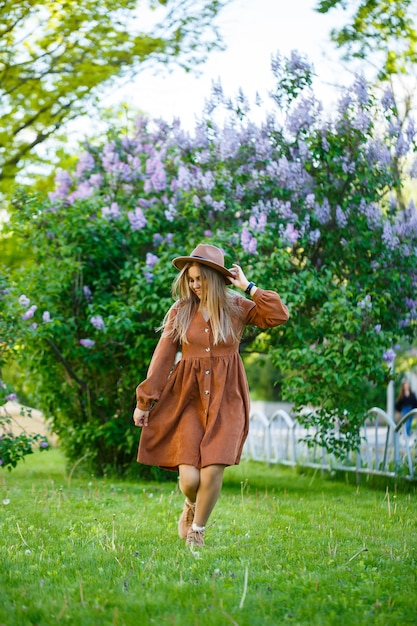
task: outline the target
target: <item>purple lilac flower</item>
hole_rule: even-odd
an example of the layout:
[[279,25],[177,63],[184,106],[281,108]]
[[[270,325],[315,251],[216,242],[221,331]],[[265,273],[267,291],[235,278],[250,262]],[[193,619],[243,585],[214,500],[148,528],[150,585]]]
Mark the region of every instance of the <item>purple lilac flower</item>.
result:
[[416,127],[414,119],[409,119],[408,122],[405,132],[407,139],[408,143],[413,143],[415,138],[416,131]]
[[55,182],[57,186],[56,190],[48,194],[49,198],[52,200],[58,198],[62,198],[66,197],[72,185],[72,179],[69,173],[64,170],[58,169],[55,178]]
[[307,209],[313,209],[315,206],[315,198],[314,194],[310,193],[311,194],[307,194],[305,198],[305,205]]
[[0,459],[0,466],[4,464],[4,460],[2,459]]
[[341,228],[345,227],[348,221],[346,213],[342,210],[342,208],[338,205],[336,208],[336,220],[339,227]]
[[249,224],[252,229],[252,230],[256,230],[258,232],[264,232],[266,225],[267,221],[267,217],[266,213],[261,213],[259,216],[251,215],[249,220]]
[[155,154],[147,160],[146,165],[146,173],[149,178],[146,181],[144,186],[145,192],[149,192],[153,190],[158,191],[162,191],[166,189],[167,183],[166,173],[161,158],[159,154]]
[[242,111],[245,113],[249,112],[250,109],[249,102],[241,87],[239,87],[238,92],[237,98],[237,102],[239,106],[239,111],[242,112]]
[[126,163],[120,161],[116,166],[115,165],[114,171],[118,178],[123,181],[129,182],[132,180],[133,176],[132,171],[129,165]]
[[298,142],[298,155],[300,159],[304,162],[307,161],[310,156],[310,150],[306,142],[299,139]]
[[150,200],[145,199],[143,198],[139,198],[138,201],[137,200],[139,206],[143,208],[147,208],[151,206],[154,202],[154,199]]
[[23,321],[24,320],[27,320],[33,317],[37,309],[37,307],[36,305],[32,305],[22,316]]
[[381,331],[381,324],[376,324],[374,328],[374,330],[378,335]]
[[143,273],[146,281],[148,283],[152,283],[154,279],[153,273],[151,272],[144,271]]
[[22,294],[19,298],[18,300],[20,305],[24,306],[26,308],[29,306],[30,302],[30,300],[26,295]]
[[294,246],[297,241],[299,237],[299,230],[295,229],[294,225],[292,223],[288,223],[284,231],[282,225],[280,229],[281,231],[281,235],[286,243],[290,245],[290,246]]
[[226,207],[225,201],[223,199],[219,201],[213,201],[213,202],[212,206],[214,211],[221,212],[225,211]]
[[367,308],[368,309],[372,309],[372,299],[370,295],[368,294],[367,294],[364,299],[358,302],[357,305],[358,307],[363,309]]
[[410,298],[406,297],[405,299],[405,303],[408,308],[413,308],[417,307],[417,300],[414,300]]
[[[220,143],[220,152],[221,158],[226,159],[232,158],[236,157],[240,147],[240,140],[238,135],[234,131],[232,127],[225,126],[222,133]],[[240,104],[238,108],[241,108]]]
[[35,322],[33,323],[32,323],[30,327],[33,329],[31,330],[36,330],[38,326],[39,325]]
[[163,239],[162,235],[159,233],[157,233],[153,235],[153,244],[154,246],[158,246],[162,243]]
[[79,179],[85,172],[91,171],[94,168],[95,162],[93,155],[89,152],[84,152],[80,157],[77,164],[76,169],[76,175]]
[[256,238],[252,236],[252,235],[246,227],[243,227],[241,235],[241,243],[244,250],[250,254],[255,254],[257,247],[257,242]]
[[47,323],[51,321],[51,319],[49,311],[44,311],[42,315],[42,318],[43,322]]
[[389,132],[389,135],[394,138],[398,137],[401,131],[401,122],[398,118],[394,121],[390,121],[388,128]]
[[329,201],[325,198],[320,206],[318,203],[315,206],[315,214],[319,223],[323,225],[329,222],[331,215],[331,211]]
[[399,238],[395,233],[391,224],[387,219],[384,224],[382,236],[382,240],[386,247],[392,250],[396,249],[399,243]]
[[309,239],[310,243],[314,244],[320,239],[321,233],[319,229],[313,229],[309,234]]
[[199,188],[208,193],[212,191],[215,185],[215,180],[212,171],[207,172],[203,172],[199,169],[196,173],[196,182]]
[[342,115],[346,113],[350,106],[352,102],[352,98],[349,92],[347,90],[339,100],[338,103],[338,110]]
[[116,170],[120,160],[118,155],[116,151],[115,142],[111,142],[105,145],[102,151],[102,163],[104,170],[108,173],[112,173]]
[[121,216],[120,215],[120,210],[117,203],[113,202],[114,203],[111,203],[110,207],[106,206],[102,208],[102,217],[110,221],[111,220],[116,219]]
[[366,218],[368,226],[371,230],[373,230],[381,225],[381,212],[379,207],[375,203],[367,204],[365,200],[362,199],[358,208],[359,213],[363,214]]
[[313,65],[309,62],[307,58],[302,55],[296,50],[292,50],[290,56],[288,64],[287,62],[287,67],[290,72],[295,74],[304,73],[311,73],[313,70]]
[[394,106],[395,106],[395,103],[393,93],[391,89],[390,88],[386,88],[383,94],[381,99],[381,103],[385,111]]
[[166,218],[169,222],[173,222],[177,214],[177,210],[175,206],[171,203],[170,203],[167,210],[164,211],[165,216]]
[[7,395],[6,396],[6,400],[11,402],[16,400],[17,396],[15,393],[11,393]]
[[95,188],[97,188],[101,186],[103,182],[103,178],[102,174],[98,173],[94,173],[96,174],[92,174],[89,178],[90,185]]
[[383,360],[390,364],[395,360],[396,355],[395,351],[391,348],[384,352],[382,359],[383,357]]
[[284,202],[280,202],[278,206],[279,213],[282,215],[284,219],[289,220],[297,218],[291,208],[291,203],[288,201]]
[[92,292],[90,288],[86,285],[84,285],[83,288],[83,293],[85,298],[89,303],[92,299]]
[[395,153],[397,157],[402,157],[406,155],[408,151],[409,147],[409,143],[404,135],[404,133],[400,132],[397,138],[397,141],[395,149]]
[[152,269],[159,260],[159,257],[155,255],[152,253],[148,252],[146,255],[146,259],[145,264],[146,262],[146,267]]
[[327,153],[330,149],[330,144],[327,138],[323,132],[321,142],[323,150]]
[[76,190],[69,194],[67,199],[70,204],[73,204],[76,200],[80,199],[84,199],[90,197],[94,192],[94,188],[90,184],[89,180],[80,182]]
[[353,85],[353,89],[357,97],[360,104],[363,105],[367,105],[370,101],[367,82],[363,75],[357,75]]
[[281,56],[279,52],[278,51],[275,55],[271,55],[271,68],[272,72],[275,77],[279,77],[280,72],[281,70],[282,60]]
[[147,225],[147,221],[144,214],[142,209],[138,206],[134,211],[128,211],[128,218],[130,225],[131,231],[137,231],[143,229]]
[[84,347],[90,349],[95,345],[95,341],[87,338],[86,339],[82,339],[78,342]]
[[211,238],[213,236],[213,232],[210,230],[205,230],[204,233],[204,237],[209,238]]
[[92,316],[90,319],[91,324],[98,330],[104,330],[105,328],[104,320],[103,319],[100,315],[95,315],[97,316]]
[[287,124],[288,128],[291,133],[296,134],[299,132],[308,128],[313,124],[314,120],[313,108],[311,100],[306,98],[302,98],[298,103],[296,107],[292,110],[288,117]]
[[44,449],[48,447],[49,446],[48,442],[44,441],[43,441],[39,444],[40,446],[40,448],[44,448]]
[[362,110],[358,110],[355,115],[351,122],[352,128],[364,133],[370,128],[372,121],[371,115],[367,112]]
[[377,139],[377,140],[369,142],[366,152],[366,155],[369,161],[371,161],[383,167],[390,166],[392,160],[391,153],[389,149],[381,140]]

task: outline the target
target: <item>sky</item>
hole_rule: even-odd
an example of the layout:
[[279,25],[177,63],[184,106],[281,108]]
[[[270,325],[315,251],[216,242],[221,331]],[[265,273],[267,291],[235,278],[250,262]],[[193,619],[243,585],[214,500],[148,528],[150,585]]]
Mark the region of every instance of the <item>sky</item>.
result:
[[[210,53],[208,61],[198,69],[199,74],[189,74],[178,68],[169,73],[165,71],[155,74],[149,69],[139,74],[136,80],[110,92],[102,101],[102,106],[112,106],[122,102],[155,118],[161,117],[169,122],[175,117],[180,118],[184,127],[191,131],[203,109],[205,100],[210,94],[212,82],[220,80],[227,97],[235,97],[240,87],[252,103],[258,91],[264,101],[268,101],[267,92],[274,85],[270,68],[271,56],[279,52],[285,56],[295,49],[304,54],[313,62],[317,76],[315,94],[325,103],[334,101],[337,91],[333,85],[341,80],[348,84],[354,78],[342,69],[338,54],[330,40],[330,29],[346,23],[347,17],[344,12],[335,10],[326,15],[320,15],[313,10],[318,0],[233,0],[220,14],[217,21],[226,46],[225,50]],[[82,131],[89,126],[84,120],[85,125],[78,123],[77,128]]]

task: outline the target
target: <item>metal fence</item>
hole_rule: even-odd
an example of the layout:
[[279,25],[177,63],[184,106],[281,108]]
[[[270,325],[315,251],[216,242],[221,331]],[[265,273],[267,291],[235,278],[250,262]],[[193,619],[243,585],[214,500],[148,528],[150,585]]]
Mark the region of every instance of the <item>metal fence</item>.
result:
[[286,411],[282,409],[276,410],[269,418],[261,411],[253,411],[251,415],[249,433],[243,452],[245,458],[268,463],[278,463],[292,466],[297,465],[329,470],[340,470],[366,474],[383,475],[392,477],[401,476],[407,479],[417,479],[417,448],[415,435],[407,436],[405,426],[408,419],[417,415],[417,408],[410,411],[396,424],[385,410],[373,406],[368,412],[369,418],[361,429],[361,443],[359,449],[349,454],[343,463],[323,448],[316,445],[310,448],[304,439],[312,434],[311,430],[303,426]]

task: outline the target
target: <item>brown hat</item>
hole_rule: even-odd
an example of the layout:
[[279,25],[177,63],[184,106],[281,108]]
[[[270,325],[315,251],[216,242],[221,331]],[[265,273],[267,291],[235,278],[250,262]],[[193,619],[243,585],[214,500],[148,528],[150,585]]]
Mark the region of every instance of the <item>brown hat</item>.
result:
[[186,256],[176,257],[172,262],[177,269],[182,270],[187,263],[193,262],[211,267],[219,272],[224,276],[227,283],[230,282],[226,279],[233,276],[224,265],[224,254],[220,249],[212,245],[206,244],[200,244],[192,251],[190,256]]

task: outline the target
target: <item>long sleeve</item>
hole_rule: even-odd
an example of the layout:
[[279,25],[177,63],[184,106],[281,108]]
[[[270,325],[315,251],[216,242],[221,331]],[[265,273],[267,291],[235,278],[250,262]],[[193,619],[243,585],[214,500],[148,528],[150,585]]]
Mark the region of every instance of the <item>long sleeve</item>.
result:
[[395,410],[399,412],[401,412],[402,411],[404,407],[408,407],[417,408],[417,398],[414,392],[410,392],[412,393],[408,396],[404,396],[400,399],[396,401],[395,406]]
[[137,407],[142,410],[149,410],[152,406],[159,398],[166,384],[176,357],[179,347],[178,341],[166,336],[166,332],[172,328],[172,321],[176,311],[172,307],[168,324],[156,347],[148,369],[147,376],[145,380],[137,386],[136,393]]
[[258,287],[252,298],[253,302],[247,301],[252,306],[246,305],[246,311],[245,324],[257,326],[261,328],[270,328],[278,326],[286,322],[289,318],[289,314],[288,309],[281,299],[277,292],[270,290],[264,290]]

